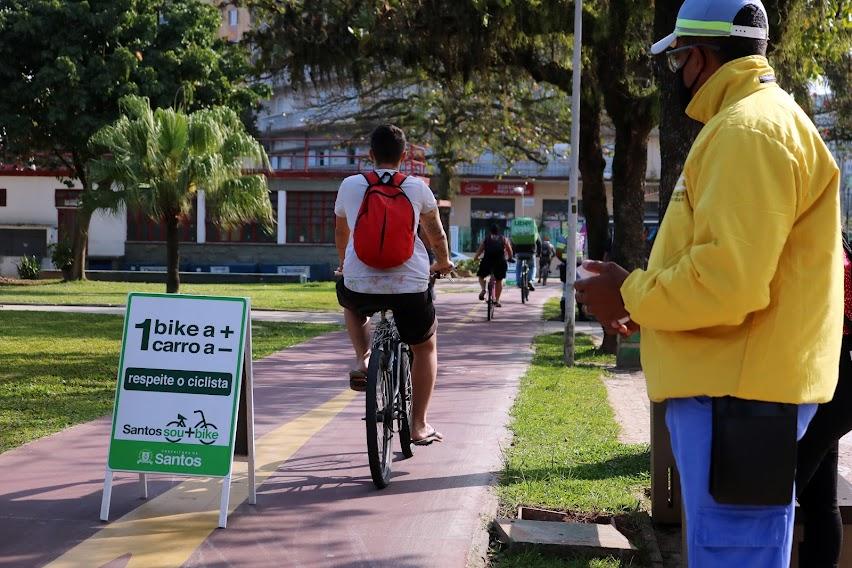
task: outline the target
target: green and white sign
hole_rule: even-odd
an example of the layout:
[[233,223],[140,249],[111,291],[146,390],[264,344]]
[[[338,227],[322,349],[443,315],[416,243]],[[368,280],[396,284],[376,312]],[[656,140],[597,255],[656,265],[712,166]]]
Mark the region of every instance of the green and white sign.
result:
[[[246,298],[159,294],[130,293],[127,302],[101,519],[107,520],[113,471],[139,472],[144,494],[148,494],[144,474],[153,473],[223,477],[223,516],[227,506],[243,369],[246,364],[250,476],[253,490],[253,403],[251,389],[251,362],[250,303]],[[219,525],[224,527],[224,515]]]

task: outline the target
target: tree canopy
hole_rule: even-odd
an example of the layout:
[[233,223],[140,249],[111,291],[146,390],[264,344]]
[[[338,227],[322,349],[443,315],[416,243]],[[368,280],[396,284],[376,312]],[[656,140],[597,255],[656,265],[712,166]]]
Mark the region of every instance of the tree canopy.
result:
[[210,204],[211,217],[226,228],[233,227],[250,220],[259,220],[267,227],[272,227],[273,217],[265,176],[243,172],[247,160],[268,170],[268,159],[260,143],[248,133],[235,112],[225,107],[216,107],[186,113],[169,108],[152,110],[148,99],[129,95],[120,101],[122,115],[115,123],[105,126],[91,138],[92,153],[102,156],[92,161],[90,168],[92,181],[121,196],[123,201],[165,225],[167,236],[168,292],[177,293],[179,285],[178,225],[182,217],[188,214],[199,191],[203,189]]
[[119,117],[119,100],[126,95],[147,95],[155,107],[179,105],[190,110],[223,104],[244,115],[268,92],[265,87],[247,82],[251,67],[247,49],[218,38],[220,17],[217,7],[193,0],[7,0],[0,5],[0,82],[5,87],[0,102],[0,162],[65,169],[84,186],[83,207],[75,239],[76,273],[80,276],[89,215],[98,205],[87,179],[86,166],[93,156],[87,144],[93,133]]

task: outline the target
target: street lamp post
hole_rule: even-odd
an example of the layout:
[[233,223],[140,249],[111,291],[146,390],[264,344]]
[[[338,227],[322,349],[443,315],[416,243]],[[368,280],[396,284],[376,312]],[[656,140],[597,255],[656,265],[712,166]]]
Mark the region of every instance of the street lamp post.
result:
[[569,189],[568,231],[565,254],[566,268],[566,277],[564,293],[565,305],[564,346],[563,358],[566,365],[573,366],[575,362],[575,300],[574,285],[576,273],[577,243],[577,201],[579,177],[580,96],[581,92],[582,9],[582,0],[575,0],[572,83],[571,134],[571,167]]
[[521,217],[525,217],[525,205],[524,201],[526,192],[525,190],[525,186],[516,186],[511,190],[515,193],[520,195],[521,199],[521,205],[522,213]]

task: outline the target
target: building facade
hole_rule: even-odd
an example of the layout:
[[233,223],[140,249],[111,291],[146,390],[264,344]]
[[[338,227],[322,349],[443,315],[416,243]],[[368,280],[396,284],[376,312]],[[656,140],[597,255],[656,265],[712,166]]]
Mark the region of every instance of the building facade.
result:
[[[181,222],[181,270],[192,272],[280,273],[292,269],[307,270],[313,279],[329,278],[337,265],[333,207],[340,182],[344,177],[370,169],[367,141],[350,136],[350,122],[344,117],[357,109],[355,99],[329,110],[313,103],[320,94],[296,94],[287,81],[272,80],[274,94],[258,115],[257,128],[271,163],[268,184],[276,225],[269,233],[254,222],[226,231],[211,219],[203,190],[199,192],[190,213]],[[451,248],[459,253],[475,250],[491,223],[497,223],[510,235],[513,218],[520,216],[534,217],[554,238],[567,232],[570,148],[558,144],[552,160],[545,166],[530,162],[507,164],[488,152],[476,162],[459,167],[459,184],[449,212]],[[17,263],[24,254],[41,258],[43,268],[49,269],[49,245],[72,238],[81,188],[78,183],[64,184],[67,172],[0,167],[0,275],[15,276]],[[92,269],[150,271],[165,270],[165,229],[138,212],[122,210],[116,215],[99,212],[91,219],[87,268]],[[221,36],[237,42],[252,25],[249,11],[227,2],[209,1],[219,7],[222,17]],[[650,217],[656,217],[659,173],[659,142],[655,132],[649,143],[648,190],[646,197]],[[402,171],[428,179],[427,149],[412,144]],[[608,147],[606,178],[611,170],[611,143]],[[612,192],[607,181],[610,210]]]

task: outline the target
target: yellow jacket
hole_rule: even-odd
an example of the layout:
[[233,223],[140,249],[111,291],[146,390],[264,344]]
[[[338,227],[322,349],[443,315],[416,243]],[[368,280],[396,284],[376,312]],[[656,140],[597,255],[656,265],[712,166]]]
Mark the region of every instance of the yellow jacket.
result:
[[687,114],[705,125],[691,149],[653,249],[648,269],[633,272],[622,286],[622,295],[631,318],[642,326],[641,352],[651,400],[683,397],[730,395],[753,400],[795,403],[825,402],[831,399],[837,382],[843,311],[843,259],[840,239],[839,170],[811,121],[790,96],[775,84],[773,70],[764,57],[748,57],[725,64],[703,85],[687,109]]

